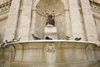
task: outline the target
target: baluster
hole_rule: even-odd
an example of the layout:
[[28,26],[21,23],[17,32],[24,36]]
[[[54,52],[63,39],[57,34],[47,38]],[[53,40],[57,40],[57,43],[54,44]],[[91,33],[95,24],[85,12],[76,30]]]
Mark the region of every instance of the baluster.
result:
[[0,12],[4,10],[5,10],[9,9],[11,4],[12,0],[9,0],[5,3],[0,5]]
[[99,3],[97,6],[97,9],[99,9]]
[[98,10],[99,5],[98,2],[96,5],[96,6]]
[[95,7],[96,9],[96,3],[94,3]]
[[10,8],[11,4],[11,0],[8,4],[8,8]]
[[92,0],[91,4],[92,2],[92,6],[94,9],[95,6]]
[[96,9],[97,7],[97,5],[94,1],[95,7]]
[[91,0],[90,3],[91,7],[93,7],[93,2]]
[[100,10],[100,3],[98,9]]
[[11,2],[9,2],[9,9],[11,5]]
[[1,5],[1,10],[3,10],[3,5]]
[[7,6],[9,6],[9,2],[7,2],[6,5],[6,9],[10,8]]
[[93,8],[95,8],[95,5],[92,1]]
[[5,2],[4,9],[5,11],[6,9],[6,4]]
[[2,6],[0,4],[0,13],[1,11]]
[[91,7],[95,8],[99,10],[100,10],[100,3],[97,3],[91,0],[90,1],[90,3]]

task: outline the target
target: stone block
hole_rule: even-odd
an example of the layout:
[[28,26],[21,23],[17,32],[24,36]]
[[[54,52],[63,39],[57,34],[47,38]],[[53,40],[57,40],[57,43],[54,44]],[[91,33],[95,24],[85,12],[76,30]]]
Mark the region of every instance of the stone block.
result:
[[57,28],[52,26],[53,25],[47,25],[45,28],[45,34],[57,33]]
[[53,39],[56,40],[54,39],[58,39],[57,34],[57,28],[51,25],[47,25],[45,28],[44,33],[44,39],[47,35],[48,36]]

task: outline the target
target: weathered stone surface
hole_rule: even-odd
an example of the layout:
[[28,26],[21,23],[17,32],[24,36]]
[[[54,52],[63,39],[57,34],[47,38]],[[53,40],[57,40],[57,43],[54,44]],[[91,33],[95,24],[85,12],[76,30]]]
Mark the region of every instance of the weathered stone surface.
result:
[[[20,4],[20,0],[15,1],[17,0],[12,0],[12,2],[10,10],[8,19],[6,25],[5,33],[4,38],[4,42],[6,40],[10,40],[15,37],[16,31],[17,22],[18,18],[17,20],[18,16],[19,8]],[[9,33],[9,34],[8,35],[8,33]]]
[[[89,4],[89,1],[87,0],[88,1],[81,0],[82,5],[82,9],[84,21],[86,32],[87,40],[90,41],[99,41],[97,36],[96,27],[92,14],[91,8]],[[90,25],[91,25],[91,26],[90,27]]]
[[[99,9],[96,2],[94,5],[94,3],[90,6],[89,0],[12,0],[11,6],[7,11],[5,10],[1,10],[0,8],[0,43],[1,43],[7,39],[8,41],[11,40],[13,39],[11,38],[17,38],[21,37],[21,41],[26,41],[24,42],[20,42],[7,45],[4,47],[0,48],[0,66],[9,67],[98,67],[98,64],[100,67],[100,49],[99,45],[100,37],[100,6]],[[46,31],[50,33],[51,32],[50,36],[55,38],[59,40],[57,41],[53,41],[55,40],[49,41],[50,40],[46,41],[47,40],[41,41],[29,41],[27,40],[32,40],[32,33],[39,37],[39,38],[44,39],[45,35],[45,30],[47,18],[46,12],[53,15],[53,19],[55,20],[55,27],[58,29],[52,28],[54,29],[47,29]],[[66,35],[70,36],[72,41],[63,41],[65,36]],[[83,42],[77,42],[73,39],[76,37],[81,37]],[[92,43],[88,43],[87,41],[94,42]],[[56,32],[56,34],[53,33]],[[62,41],[60,40],[61,38],[62,40]],[[91,9],[92,6],[92,11]],[[53,11],[54,9],[54,13]]]
[[[50,41],[42,40],[40,41],[33,41],[13,43],[5,46],[5,48],[0,48],[0,57],[4,57],[2,58],[0,58],[0,60],[4,60],[5,61],[0,61],[1,62],[5,65],[9,64],[9,63],[5,63],[5,62],[10,61],[10,65],[10,67],[24,67],[24,66],[28,67],[33,66],[38,67],[36,66],[43,67],[57,67],[55,66],[63,67],[67,66],[72,67],[81,67],[79,66],[88,67],[96,67],[98,66],[97,59],[99,62],[100,58],[98,52],[99,54],[99,47],[95,47],[96,45],[94,43],[84,42],[67,41],[61,40],[57,41],[59,40]],[[96,58],[95,56],[96,54]]]

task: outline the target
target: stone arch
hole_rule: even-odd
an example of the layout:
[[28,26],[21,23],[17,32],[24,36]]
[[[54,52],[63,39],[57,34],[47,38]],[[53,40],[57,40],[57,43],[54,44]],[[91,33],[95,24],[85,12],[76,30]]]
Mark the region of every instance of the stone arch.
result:
[[[35,2],[33,6],[33,8],[36,8],[36,5],[42,0],[35,0]],[[64,5],[64,9],[66,5],[65,0],[61,0]]]
[[64,11],[64,3],[60,0],[41,0],[41,2],[40,0],[36,6],[37,10],[37,11],[40,15],[44,16],[48,16],[47,15],[46,13],[51,14],[53,14],[54,11],[54,16],[58,16],[62,14]]

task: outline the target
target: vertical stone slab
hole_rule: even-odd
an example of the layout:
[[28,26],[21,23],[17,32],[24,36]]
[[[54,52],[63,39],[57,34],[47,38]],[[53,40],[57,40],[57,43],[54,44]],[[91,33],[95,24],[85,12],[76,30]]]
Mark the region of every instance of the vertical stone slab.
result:
[[19,28],[18,37],[21,37],[21,40],[29,40],[30,26],[31,21],[31,17],[32,5],[32,0],[23,0],[22,14],[21,19],[21,20]]
[[83,38],[83,33],[81,21],[79,8],[78,4],[78,0],[69,0],[70,13],[72,26],[72,35],[74,40],[76,37],[81,37],[83,39],[81,40],[85,40]]
[[33,10],[32,15],[32,20],[31,27],[30,36],[30,40],[34,40],[33,39],[31,34],[33,33],[34,35],[35,30],[35,26],[36,20],[35,22],[36,16],[36,7],[35,9],[31,9]]
[[72,34],[71,23],[70,17],[69,6],[69,0],[66,0],[65,12],[66,16],[66,27],[67,31],[66,29],[66,34],[72,38]]
[[12,0],[12,3],[10,8],[10,12],[9,13],[7,22],[5,31],[4,40],[5,41],[6,40],[10,40],[15,37],[16,26],[17,26],[18,15],[20,4],[20,0]]
[[98,41],[97,35],[96,28],[94,20],[91,9],[89,2],[89,0],[81,0],[82,10],[84,20],[85,28],[86,32],[87,40],[92,42],[95,41],[93,42]]
[[72,38],[72,34],[71,23],[70,19],[69,10],[66,9],[65,11],[66,17],[66,27],[67,29],[66,34]]

